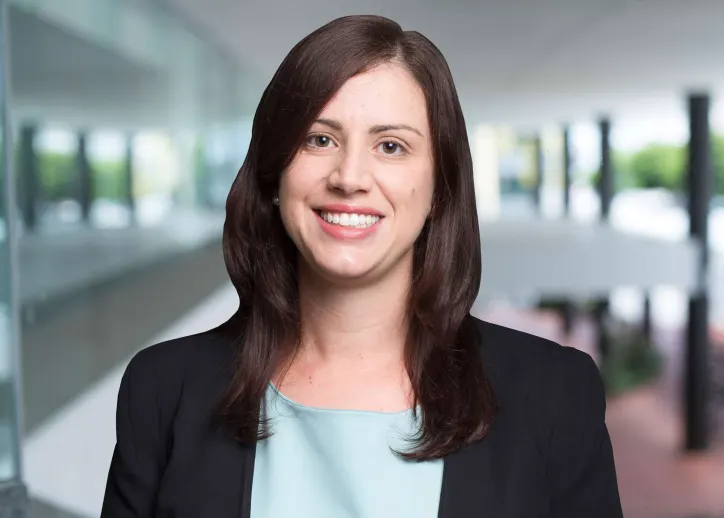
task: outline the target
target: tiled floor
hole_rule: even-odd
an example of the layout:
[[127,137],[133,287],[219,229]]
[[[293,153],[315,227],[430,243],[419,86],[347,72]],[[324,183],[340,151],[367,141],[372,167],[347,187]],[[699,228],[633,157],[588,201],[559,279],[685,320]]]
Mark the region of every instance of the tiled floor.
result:
[[31,499],[29,505],[26,518],[87,518],[85,517],[81,517],[67,512],[57,508],[49,504],[36,499]]

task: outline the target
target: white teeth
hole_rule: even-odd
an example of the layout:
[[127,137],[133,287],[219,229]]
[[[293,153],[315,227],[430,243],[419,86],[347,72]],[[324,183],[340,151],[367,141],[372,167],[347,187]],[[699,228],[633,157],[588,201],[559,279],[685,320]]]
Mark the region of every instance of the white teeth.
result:
[[329,223],[352,228],[366,228],[375,224],[379,221],[380,217],[371,215],[359,214],[335,213],[325,212],[321,212],[321,217]]

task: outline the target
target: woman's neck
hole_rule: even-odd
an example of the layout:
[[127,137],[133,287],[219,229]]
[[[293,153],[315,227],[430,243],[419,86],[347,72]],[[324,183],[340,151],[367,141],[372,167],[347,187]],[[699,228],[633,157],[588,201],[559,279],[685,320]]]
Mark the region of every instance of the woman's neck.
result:
[[340,362],[380,361],[401,360],[404,356],[404,346],[406,334],[406,316],[410,283],[410,274],[404,271],[392,272],[382,280],[373,284],[351,287],[341,287],[316,276],[303,267],[300,270],[299,290],[302,325],[302,350],[308,359],[323,363]]
[[412,401],[412,392],[404,361],[404,354],[407,326],[406,317],[408,296],[410,288],[411,268],[402,268],[385,276],[383,280],[365,286],[343,287],[323,279],[301,266],[299,278],[300,311],[302,320],[301,347],[297,354],[281,367],[274,380],[285,394],[300,403],[318,407],[395,412],[408,409]]

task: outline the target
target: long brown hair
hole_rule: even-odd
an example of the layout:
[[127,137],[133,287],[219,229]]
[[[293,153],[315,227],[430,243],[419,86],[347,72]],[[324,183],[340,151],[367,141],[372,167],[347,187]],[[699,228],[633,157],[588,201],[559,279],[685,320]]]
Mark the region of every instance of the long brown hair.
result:
[[301,40],[285,58],[265,90],[255,114],[249,151],[228,196],[223,237],[224,256],[228,272],[240,298],[240,309],[224,326],[238,342],[235,374],[222,403],[223,413],[228,417],[240,441],[251,443],[271,434],[260,410],[267,386],[282,359],[297,350],[300,337],[300,316],[297,271],[297,250],[284,229],[278,210],[271,203],[281,175],[298,151],[313,120],[347,80],[380,64],[394,62],[408,69],[425,93],[436,170],[432,213],[414,246],[414,276],[409,304],[409,323],[405,359],[416,403],[421,409],[422,425],[413,450],[404,455],[416,459],[439,458],[485,435],[496,413],[494,397],[479,355],[477,329],[468,315],[480,287],[481,256],[471,157],[465,122],[449,68],[442,54],[429,40],[417,32],[405,31],[395,22],[379,16],[349,16],[333,20]]

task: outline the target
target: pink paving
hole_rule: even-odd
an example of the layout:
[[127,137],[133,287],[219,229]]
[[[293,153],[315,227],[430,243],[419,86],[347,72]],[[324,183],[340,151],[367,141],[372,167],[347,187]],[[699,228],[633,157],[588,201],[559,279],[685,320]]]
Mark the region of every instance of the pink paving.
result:
[[[660,380],[650,385],[609,400],[607,410],[607,422],[613,445],[625,518],[724,518],[724,437],[714,438],[712,450],[704,454],[683,454],[682,443],[680,400],[680,376],[682,344],[682,330],[656,329],[654,340],[667,357],[664,372]],[[594,355],[595,331],[590,321],[580,318],[570,339],[563,337],[560,320],[555,313],[522,310],[500,307],[477,311],[475,315],[486,320],[549,338],[565,345],[576,347]],[[724,330],[713,331],[714,343],[723,344]]]

